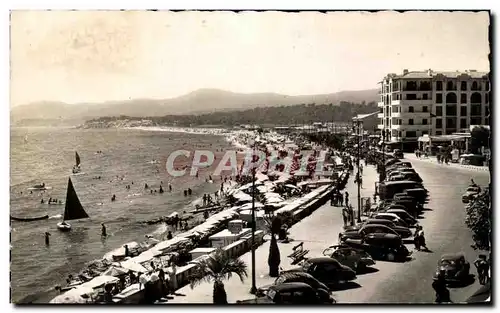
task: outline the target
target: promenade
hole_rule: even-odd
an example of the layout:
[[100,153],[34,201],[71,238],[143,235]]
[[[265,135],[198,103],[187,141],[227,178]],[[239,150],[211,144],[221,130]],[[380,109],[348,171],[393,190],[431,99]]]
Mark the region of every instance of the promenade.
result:
[[[289,231],[292,241],[286,244],[282,243],[278,244],[280,250],[281,260],[280,266],[285,270],[298,266],[290,264],[292,260],[286,257],[292,253],[292,247],[304,241],[304,248],[310,251],[307,257],[316,257],[323,256],[322,252],[331,245],[337,244],[338,235],[343,229],[342,211],[340,207],[331,207],[329,201],[309,216],[292,226]],[[251,288],[251,251],[240,257],[248,266],[248,278],[242,283],[237,276],[224,282],[229,303],[234,303],[238,300],[250,299],[255,297],[248,292]],[[192,289],[188,285],[176,291],[179,295],[166,303],[212,303],[213,285],[209,283],[203,283]],[[267,260],[268,260],[270,242],[268,241],[256,249],[256,287],[272,284],[276,278],[269,277]],[[374,184],[378,177],[374,166],[365,166],[363,173],[363,187],[361,191],[361,197],[373,197]],[[357,202],[357,186],[353,182],[352,174],[344,191],[348,191],[351,204],[356,208]]]
[[433,156],[426,158],[424,157],[418,158],[412,153],[405,153],[405,159],[406,159],[413,162],[414,161],[425,162],[433,163],[440,166],[453,168],[454,169],[468,170],[477,171],[481,171],[488,172],[489,170],[488,166],[484,166],[466,165],[456,163],[442,164],[441,164],[437,162],[437,157]]

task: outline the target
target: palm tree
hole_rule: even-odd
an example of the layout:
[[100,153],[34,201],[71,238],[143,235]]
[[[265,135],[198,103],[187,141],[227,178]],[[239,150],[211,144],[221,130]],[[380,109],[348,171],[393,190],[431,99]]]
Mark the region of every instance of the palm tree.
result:
[[203,282],[213,282],[213,304],[227,304],[227,295],[225,290],[223,281],[231,278],[233,274],[238,275],[242,283],[244,282],[244,278],[248,276],[246,263],[239,258],[235,259],[230,258],[221,248],[219,248],[205,259],[200,260],[193,275],[189,277],[190,283],[190,287],[193,288],[197,285]]

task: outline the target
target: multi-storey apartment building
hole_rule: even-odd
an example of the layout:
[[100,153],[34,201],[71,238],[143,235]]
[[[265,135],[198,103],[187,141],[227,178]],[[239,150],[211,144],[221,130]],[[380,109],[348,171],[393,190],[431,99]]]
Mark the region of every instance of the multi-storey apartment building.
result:
[[385,141],[390,142],[416,142],[419,137],[425,134],[434,135],[444,135],[459,132],[467,132],[470,125],[482,125],[489,124],[489,116],[490,90],[489,73],[472,70],[449,72],[437,72],[430,69],[426,71],[409,71],[405,69],[401,75],[393,74],[388,74],[381,82],[379,109],[379,121],[378,128],[385,131]]

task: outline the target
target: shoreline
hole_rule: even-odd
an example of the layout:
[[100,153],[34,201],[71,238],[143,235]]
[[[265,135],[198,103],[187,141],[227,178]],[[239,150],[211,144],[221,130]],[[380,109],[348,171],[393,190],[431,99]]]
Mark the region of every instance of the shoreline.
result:
[[[219,130],[215,132],[205,130],[194,132],[197,134],[205,134],[210,135],[216,133],[225,136],[227,141],[232,145],[241,149],[249,149],[247,145],[249,136],[256,133],[245,131],[223,131]],[[119,247],[110,251],[103,256],[103,258],[93,261],[85,268],[80,271],[80,274],[90,267],[89,265],[93,263],[95,264],[101,262],[102,266],[98,266],[98,270],[93,272],[96,273],[101,272],[110,266],[113,260],[109,260],[110,255],[121,256],[118,252],[119,250],[123,250],[123,246],[131,243],[124,243]],[[153,250],[159,245],[161,246],[168,245],[169,240],[150,243],[147,240],[138,244],[135,242],[140,249],[140,251],[134,258],[139,256],[143,253]],[[179,132],[187,132],[192,131],[192,129],[184,128],[162,128],[140,127],[136,127],[132,129],[152,131]],[[183,238],[188,238],[190,234],[192,234],[195,228],[206,228],[202,225],[210,221],[208,219],[192,228],[184,231],[181,231],[174,235],[172,240]],[[214,215],[226,215],[232,213],[236,213],[238,206],[233,205],[224,207],[220,212]],[[241,183],[230,184],[230,188],[226,189],[226,195],[230,193],[230,191],[240,188]],[[170,227],[163,225],[158,226],[167,231]],[[297,201],[304,198],[305,194],[293,200]],[[90,277],[96,277],[102,275],[102,274],[96,276],[92,275]],[[219,222],[217,226],[223,226]],[[107,258],[108,262],[102,260]],[[280,143],[277,143],[277,147],[279,147]],[[175,249],[175,244],[171,247]]]

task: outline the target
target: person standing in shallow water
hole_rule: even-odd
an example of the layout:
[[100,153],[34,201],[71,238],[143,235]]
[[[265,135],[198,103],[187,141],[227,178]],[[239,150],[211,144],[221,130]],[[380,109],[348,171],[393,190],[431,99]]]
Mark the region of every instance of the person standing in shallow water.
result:
[[48,232],[45,232],[45,244],[46,246],[50,245],[50,241],[49,239],[51,238],[48,238],[52,235]]
[[101,235],[102,237],[106,237],[107,235],[106,227],[104,223],[101,224],[102,228],[101,231]]

